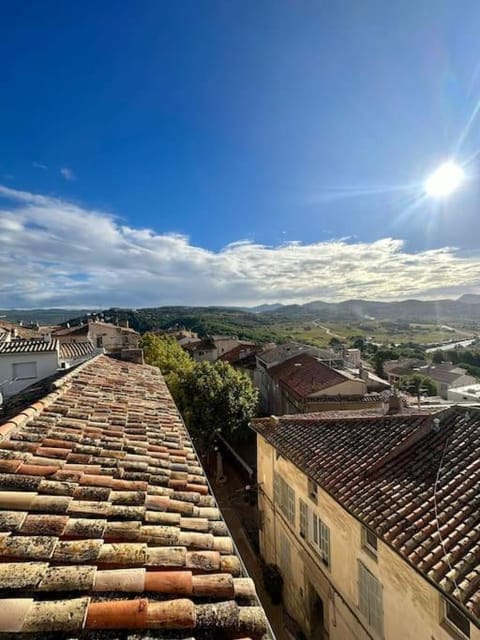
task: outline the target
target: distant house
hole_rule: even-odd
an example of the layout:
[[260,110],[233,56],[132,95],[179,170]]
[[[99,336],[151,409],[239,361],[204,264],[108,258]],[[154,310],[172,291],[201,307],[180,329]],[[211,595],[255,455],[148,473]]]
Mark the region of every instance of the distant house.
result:
[[352,375],[346,371],[339,371],[328,366],[309,353],[301,353],[269,369],[268,374],[273,382],[272,388],[273,392],[270,400],[271,412],[277,415],[337,410],[365,409],[376,406],[381,407],[383,403],[382,397],[378,394],[372,394],[366,397],[367,387],[365,381]]
[[62,344],[69,343],[83,343],[90,340],[96,348],[103,349],[108,353],[119,353],[124,349],[138,349],[140,335],[128,326],[128,322],[126,321],[117,325],[106,322],[94,320],[90,320],[76,326],[68,327],[64,327],[53,332],[51,336]]
[[480,403],[480,384],[470,384],[466,386],[452,388],[448,390],[448,394],[447,398],[449,401],[457,403],[468,402]]
[[7,398],[18,393],[32,384],[55,373],[59,367],[59,358],[58,343],[54,341],[47,342],[43,340],[17,340],[0,342],[0,391],[3,397]]
[[199,340],[184,342],[182,346],[196,362],[208,361],[209,362],[214,362],[234,350],[245,351],[245,355],[249,355],[249,349],[255,348],[255,343],[244,341],[234,337],[222,336],[217,336],[213,335]]
[[325,349],[320,349],[316,347],[292,341],[284,344],[271,346],[256,355],[256,365],[254,373],[254,381],[259,390],[260,398],[260,405],[263,411],[270,413],[274,412],[276,391],[273,378],[270,374],[270,369],[300,354],[305,353],[314,354],[319,361],[333,367],[338,366],[343,366],[344,361],[342,355],[331,350]]
[[475,384],[477,382],[476,378],[468,374],[467,370],[459,366],[447,363],[433,364],[421,368],[417,372],[432,379],[436,384],[438,395],[447,400],[449,390],[467,385]]
[[88,360],[104,350],[96,350],[94,345],[88,341],[81,343],[61,344],[56,340],[36,340],[16,339],[4,340],[0,339],[0,392],[4,398],[12,396],[41,380],[51,376],[61,369],[69,369]]

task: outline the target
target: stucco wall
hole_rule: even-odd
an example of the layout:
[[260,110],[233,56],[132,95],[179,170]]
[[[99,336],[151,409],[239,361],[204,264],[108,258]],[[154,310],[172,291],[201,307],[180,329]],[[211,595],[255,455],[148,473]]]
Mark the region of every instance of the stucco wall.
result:
[[[5,398],[17,393],[38,381],[55,373],[58,368],[58,354],[55,352],[7,354],[0,356],[0,390]],[[13,364],[36,362],[36,378],[32,378],[10,382],[13,377]]]
[[[261,485],[259,504],[263,523],[260,535],[260,550],[266,561],[281,565],[279,537],[287,535],[291,546],[291,575],[285,576],[284,601],[288,612],[302,627],[308,638],[312,636],[311,620],[312,614],[309,592],[312,588],[324,602],[324,626],[328,631],[330,640],[379,639],[374,630],[367,624],[358,608],[358,560],[362,562],[383,585],[384,638],[388,640],[447,640],[454,637],[441,626],[441,593],[411,567],[394,551],[378,540],[377,561],[362,548],[361,524],[319,487],[317,507],[308,497],[308,479],[293,464],[281,457],[258,435],[258,481]],[[322,564],[316,551],[299,534],[299,497],[307,503],[330,529],[331,567],[327,568]],[[273,506],[273,472],[274,468],[295,491],[295,526],[290,525],[279,509]],[[480,640],[480,630],[470,622],[470,640]]]

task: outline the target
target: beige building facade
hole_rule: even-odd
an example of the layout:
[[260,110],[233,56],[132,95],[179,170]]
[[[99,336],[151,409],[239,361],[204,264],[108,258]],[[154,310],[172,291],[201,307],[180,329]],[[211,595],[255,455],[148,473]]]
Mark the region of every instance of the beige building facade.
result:
[[257,432],[259,507],[261,517],[260,550],[265,562],[278,565],[284,579],[283,598],[287,611],[310,640],[462,640],[480,640],[480,629],[442,593],[438,586],[428,580],[394,549],[368,529],[327,492],[312,480]]

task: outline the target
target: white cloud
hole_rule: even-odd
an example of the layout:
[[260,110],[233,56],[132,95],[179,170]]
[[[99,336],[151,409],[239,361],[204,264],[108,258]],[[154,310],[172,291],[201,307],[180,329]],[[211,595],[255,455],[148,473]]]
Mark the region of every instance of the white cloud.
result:
[[46,170],[48,169],[47,165],[44,164],[39,162],[34,161],[33,163],[32,161],[32,166],[39,169]]
[[254,304],[264,302],[301,302],[317,299],[335,301],[354,297],[387,300],[414,297],[438,298],[445,294],[453,296],[480,288],[480,256],[461,257],[455,249],[445,248],[415,253],[407,252],[401,240],[388,238],[369,243],[342,239],[306,244],[293,242],[271,247],[240,240],[216,252],[193,246],[185,236],[122,225],[111,215],[62,200],[0,186],[0,245],[0,307],[69,306],[153,306],[169,304]]
[[76,180],[76,176],[72,170],[66,167],[64,167],[60,169],[60,174],[68,181],[72,181]]

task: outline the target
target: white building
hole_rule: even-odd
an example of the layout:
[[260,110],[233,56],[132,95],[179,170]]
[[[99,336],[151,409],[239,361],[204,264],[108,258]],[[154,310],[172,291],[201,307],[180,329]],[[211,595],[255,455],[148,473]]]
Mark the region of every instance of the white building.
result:
[[59,367],[59,347],[56,341],[47,342],[43,340],[13,340],[0,342],[0,392],[5,398],[20,392],[25,388],[44,378],[54,374]]
[[448,399],[449,401],[461,403],[462,402],[480,402],[480,384],[471,384],[466,386],[454,388],[448,390]]

